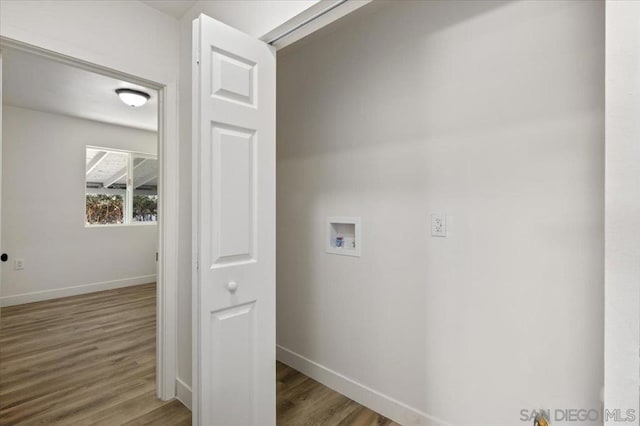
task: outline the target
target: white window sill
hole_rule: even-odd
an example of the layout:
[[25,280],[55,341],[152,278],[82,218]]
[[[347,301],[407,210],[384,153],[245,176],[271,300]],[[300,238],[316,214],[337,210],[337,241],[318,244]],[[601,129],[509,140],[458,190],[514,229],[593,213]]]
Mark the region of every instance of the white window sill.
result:
[[134,227],[140,227],[158,225],[158,221],[154,222],[149,221],[147,222],[137,222],[126,224],[85,224],[85,228],[105,228]]

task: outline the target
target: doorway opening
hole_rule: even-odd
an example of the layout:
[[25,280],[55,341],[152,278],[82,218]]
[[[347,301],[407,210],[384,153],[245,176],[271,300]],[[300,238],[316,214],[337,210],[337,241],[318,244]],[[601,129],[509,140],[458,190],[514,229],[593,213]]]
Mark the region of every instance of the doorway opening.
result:
[[[174,235],[166,232],[165,213],[173,211],[176,197],[166,196],[166,86],[6,39],[0,39],[2,79],[2,200],[0,204],[2,252],[7,254],[0,283],[0,314],[2,318],[0,362],[3,373],[3,403],[18,397],[36,411],[39,403],[56,403],[56,397],[68,398],[75,393],[85,401],[88,411],[81,408],[73,416],[100,416],[101,408],[111,412],[127,398],[148,398],[147,407],[166,410],[164,401],[175,396],[175,310],[168,295],[177,284],[169,278],[167,246],[175,246]],[[146,104],[134,108],[124,103],[115,91],[123,88],[147,94]],[[0,404],[0,419],[10,419],[21,411]],[[38,374],[12,376],[23,369],[37,369]],[[28,362],[24,354],[36,349],[39,355]],[[41,384],[44,379],[57,383],[55,391]],[[89,398],[83,388],[87,386],[95,386]],[[170,402],[172,408],[183,408],[179,402]],[[120,385],[121,393],[112,391]]]

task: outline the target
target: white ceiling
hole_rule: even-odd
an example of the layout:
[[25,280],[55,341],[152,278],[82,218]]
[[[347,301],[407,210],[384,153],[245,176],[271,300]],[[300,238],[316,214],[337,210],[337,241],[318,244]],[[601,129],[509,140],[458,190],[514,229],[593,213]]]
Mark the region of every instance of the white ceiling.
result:
[[[60,114],[153,131],[157,131],[158,95],[156,91],[124,81],[101,75],[20,51],[7,49],[3,54],[2,87],[2,100],[3,104]],[[125,105],[115,93],[115,89],[125,87],[141,90],[150,94],[151,98],[144,106],[136,108]]]
[[179,19],[198,1],[196,0],[141,0],[146,4],[162,12]]

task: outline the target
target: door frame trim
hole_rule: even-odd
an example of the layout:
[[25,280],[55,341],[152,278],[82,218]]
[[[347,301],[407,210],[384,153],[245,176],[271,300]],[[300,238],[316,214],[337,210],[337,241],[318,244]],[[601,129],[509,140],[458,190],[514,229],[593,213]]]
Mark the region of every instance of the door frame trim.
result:
[[0,51],[7,49],[18,50],[91,72],[145,86],[158,91],[158,151],[159,167],[158,192],[159,196],[158,253],[157,278],[156,373],[156,395],[163,400],[169,400],[176,396],[177,362],[177,297],[178,275],[178,223],[179,203],[178,190],[179,154],[177,112],[177,82],[160,83],[76,58],[0,35]]

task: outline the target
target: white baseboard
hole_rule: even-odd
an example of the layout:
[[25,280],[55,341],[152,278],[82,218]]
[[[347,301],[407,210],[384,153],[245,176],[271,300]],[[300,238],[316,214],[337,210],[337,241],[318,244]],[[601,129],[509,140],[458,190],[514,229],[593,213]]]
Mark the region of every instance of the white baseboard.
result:
[[319,364],[305,357],[277,344],[276,351],[276,356],[278,360],[313,379],[382,415],[402,425],[439,426],[451,426],[450,424],[418,410],[330,369]]
[[22,294],[0,297],[0,307],[4,307],[60,298],[119,288],[149,283],[156,282],[156,274],[148,275],[130,278],[110,281],[89,284],[35,292],[26,293]]
[[181,380],[182,379],[176,378],[176,398],[180,401],[190,410],[192,410],[192,389]]

